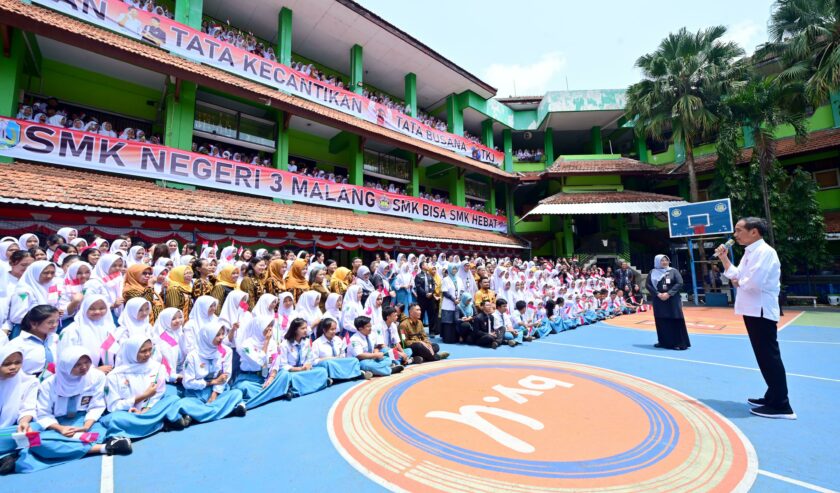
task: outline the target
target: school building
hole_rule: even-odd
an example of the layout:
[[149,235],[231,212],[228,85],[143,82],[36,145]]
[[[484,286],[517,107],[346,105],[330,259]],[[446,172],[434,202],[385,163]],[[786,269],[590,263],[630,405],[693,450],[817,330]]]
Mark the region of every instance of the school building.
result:
[[[573,256],[592,261],[626,259],[646,272],[654,254],[672,249],[665,220],[667,208],[689,199],[683,149],[636,138],[624,112],[626,92],[622,88],[551,92],[531,97],[508,97],[422,42],[351,0],[290,0],[283,2],[196,0],[125,2],[118,0],[0,0],[0,114],[3,127],[0,234],[74,226],[83,234],[131,234],[151,243],[174,235],[182,241],[236,242],[273,248],[288,245],[325,250],[340,262],[359,252],[408,250],[511,255]],[[816,177],[833,255],[840,256],[840,95],[812,112],[808,142],[796,144],[792,130],[783,128],[778,152],[785,166],[801,166]],[[716,163],[713,144],[696,149],[701,194],[707,196]]]

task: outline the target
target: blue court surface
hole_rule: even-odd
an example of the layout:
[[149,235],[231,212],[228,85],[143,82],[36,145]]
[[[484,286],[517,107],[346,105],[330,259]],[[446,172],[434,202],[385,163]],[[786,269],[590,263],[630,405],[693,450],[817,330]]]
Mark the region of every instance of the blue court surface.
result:
[[[691,334],[693,348],[684,352],[654,349],[655,335],[650,331],[608,326],[601,323],[562,333],[520,347],[492,350],[466,346],[445,346],[454,358],[529,358],[580,363],[614,370],[647,379],[694,397],[730,420],[754,446],[758,459],[758,474],[751,492],[831,491],[840,489],[840,465],[838,457],[840,390],[840,313],[806,313],[779,333],[784,361],[787,368],[791,403],[799,417],[798,421],[770,420],[749,415],[745,398],[761,396],[765,388],[746,336]],[[328,412],[336,400],[357,383],[350,381],[298,399],[272,403],[250,412],[246,418],[229,418],[218,422],[194,426],[180,432],[162,433],[135,443],[134,455],[112,459],[88,458],[31,475],[16,475],[0,478],[1,492],[125,492],[244,491],[361,492],[385,490],[352,467],[334,447],[327,429]],[[447,400],[447,389],[440,389],[440,400]],[[628,326],[632,325],[632,316],[627,316]]]

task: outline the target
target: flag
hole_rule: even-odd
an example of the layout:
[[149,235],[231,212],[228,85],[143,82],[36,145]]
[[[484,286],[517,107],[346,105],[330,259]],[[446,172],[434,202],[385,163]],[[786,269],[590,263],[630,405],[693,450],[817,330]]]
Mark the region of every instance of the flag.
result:
[[11,436],[16,443],[17,448],[21,449],[39,446],[41,445],[40,432],[34,431],[24,433],[12,433]]
[[249,307],[248,302],[243,300],[239,303],[239,307],[244,311],[249,311]]
[[350,335],[349,331],[345,333],[345,343],[348,347],[349,346],[351,341],[350,340]]
[[167,333],[166,332],[162,332],[159,336],[159,338],[169,344],[169,345],[174,347],[174,346],[178,345],[177,341],[171,336]]
[[217,348],[218,352],[224,357],[226,356],[227,352],[223,345],[221,344],[217,346]]
[[79,440],[84,443],[95,443],[99,438],[99,433],[95,432],[87,432],[83,433],[79,436]]
[[109,333],[107,337],[103,342],[100,348],[104,350],[104,351],[108,351],[113,345],[116,342],[114,337],[113,334]]
[[393,347],[391,353],[392,351],[392,359],[395,361],[400,361],[400,354],[396,347]]
[[237,251],[237,256],[241,256],[244,250],[245,249],[241,246],[240,246]]
[[167,372],[167,374],[170,374],[171,376],[172,370],[170,364],[165,356],[163,357],[162,358],[161,363],[165,368]]
[[60,257],[63,252],[59,249],[56,249],[53,255],[52,262],[55,263],[59,263]]

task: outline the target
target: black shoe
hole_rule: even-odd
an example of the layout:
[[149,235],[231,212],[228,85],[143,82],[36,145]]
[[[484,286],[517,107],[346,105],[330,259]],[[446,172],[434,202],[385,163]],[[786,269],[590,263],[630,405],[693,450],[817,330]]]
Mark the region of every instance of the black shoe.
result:
[[653,347],[658,348],[666,348],[666,346],[660,343],[657,343],[653,345],[655,346]]
[[409,364],[421,364],[425,361],[424,360],[422,357],[419,356],[415,356],[410,359]]
[[682,351],[687,349],[687,346],[675,346],[673,349]]
[[247,409],[244,403],[240,403],[231,413],[231,416],[240,417],[244,417],[247,413]]
[[187,415],[183,415],[181,419],[184,428],[188,427],[192,424],[192,420],[191,416]]
[[13,453],[2,458],[0,458],[0,475],[4,475],[3,476],[11,474],[15,472],[15,467],[16,461],[19,456],[18,452],[13,452]]
[[333,385],[334,384],[334,380],[332,378],[328,378],[327,387],[328,385],[328,387]]
[[440,351],[436,356],[436,360],[442,360],[447,359],[450,355],[450,353],[445,351]]
[[290,390],[282,396],[281,395],[281,399],[285,400],[290,401],[294,398],[294,395],[292,390]]
[[401,365],[395,365],[391,367],[391,373],[393,374],[397,374],[403,371],[404,369],[405,368]]
[[534,337],[532,336],[524,336],[523,339],[526,342],[530,342],[534,340]]
[[174,431],[179,431],[184,429],[183,417],[173,421],[165,420],[163,429],[165,432]]
[[497,349],[498,345],[498,344],[499,343],[494,341],[491,345],[490,347],[493,349]]
[[130,439],[126,437],[114,437],[107,440],[105,444],[105,450],[108,455],[128,455],[132,453],[132,444]]
[[784,408],[773,408],[766,405],[750,409],[750,412],[755,415],[762,417],[774,419],[783,419],[794,420],[798,418],[789,405]]
[[748,404],[754,407],[758,407],[765,406],[766,402],[765,398],[748,398],[747,400]]

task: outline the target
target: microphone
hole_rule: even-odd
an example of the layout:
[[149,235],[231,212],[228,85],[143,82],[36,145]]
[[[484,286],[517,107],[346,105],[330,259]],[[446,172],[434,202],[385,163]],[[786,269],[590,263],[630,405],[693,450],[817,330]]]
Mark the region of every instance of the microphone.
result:
[[[735,239],[734,238],[730,238],[730,239],[726,241],[724,245],[727,249],[727,250],[731,248],[734,244],[735,243]],[[718,258],[721,256],[717,254],[713,255],[717,258]]]

